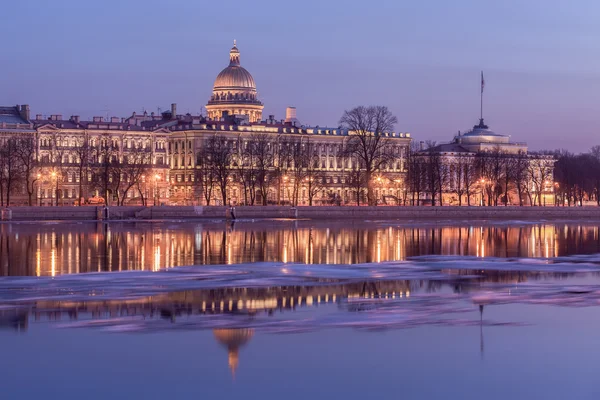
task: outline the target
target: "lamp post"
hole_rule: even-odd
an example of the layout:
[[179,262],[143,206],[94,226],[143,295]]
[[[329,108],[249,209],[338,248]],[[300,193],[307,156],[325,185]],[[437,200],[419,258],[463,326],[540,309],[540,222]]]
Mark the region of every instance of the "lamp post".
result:
[[559,206],[559,204],[557,195],[559,186],[559,184],[560,183],[556,182],[554,184],[554,200],[555,206]]
[[158,205],[157,204],[157,199],[159,198],[158,193],[158,182],[160,179],[160,175],[156,174],[154,178],[155,178],[155,182],[154,199],[154,206]]

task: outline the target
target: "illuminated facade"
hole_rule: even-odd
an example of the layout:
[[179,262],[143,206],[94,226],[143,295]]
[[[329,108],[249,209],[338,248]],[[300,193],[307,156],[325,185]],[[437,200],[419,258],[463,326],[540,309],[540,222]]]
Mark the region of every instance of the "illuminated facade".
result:
[[[358,167],[358,161],[342,157],[340,153],[352,132],[338,127],[333,128],[303,125],[297,121],[295,108],[288,107],[285,119],[277,120],[273,115],[262,119],[263,104],[258,98],[255,81],[248,71],[240,65],[240,53],[235,43],[230,52],[229,65],[219,73],[214,83],[213,93],[206,107],[208,115],[177,114],[177,104],[172,104],[169,112],[134,114],[126,118],[96,116],[87,122],[76,116],[65,118],[61,115],[43,116],[39,114],[32,118],[21,113],[21,108],[29,113],[29,106],[13,107],[4,119],[0,118],[0,134],[14,135],[16,131],[34,136],[36,143],[36,170],[33,177],[35,188],[35,205],[74,205],[80,198],[87,202],[104,196],[112,206],[118,201],[124,205],[149,204],[196,205],[223,205],[222,186],[217,184],[208,199],[202,195],[203,183],[198,179],[207,143],[211,138],[220,137],[225,145],[238,152],[258,136],[267,138],[270,151],[274,153],[293,142],[298,146],[310,146],[317,158],[314,162],[317,177],[296,177],[287,171],[300,161],[274,160],[269,167],[269,173],[277,169],[278,179],[266,190],[252,192],[251,198],[257,197],[256,203],[248,203],[248,190],[235,170],[240,164],[231,158],[226,167],[233,172],[226,185],[227,202],[231,204],[276,204],[313,205],[332,204],[351,204],[355,196],[347,174]],[[89,144],[93,155],[89,165],[97,169],[108,157],[118,163],[131,164],[133,159],[143,153],[148,167],[144,173],[144,177],[118,199],[118,189],[100,190],[97,175],[77,173],[82,158],[78,152],[83,143]],[[389,162],[376,174],[375,194],[381,204],[399,204],[407,169],[406,160],[411,139],[408,133],[386,132],[387,150],[394,154],[394,162]],[[11,205],[27,205],[25,189],[21,187],[11,201]],[[111,155],[102,157],[101,153],[107,147],[111,147]],[[113,174],[112,182],[127,174]]]
[[554,187],[554,166],[555,160],[553,156],[528,153],[527,143],[510,141],[510,136],[497,133],[489,129],[482,117],[478,124],[468,131],[463,133],[459,132],[450,143],[443,143],[428,149],[422,148],[416,157],[423,167],[423,171],[426,176],[419,185],[424,189],[419,199],[424,203],[431,202],[430,186],[436,184],[443,205],[505,205],[548,205],[555,206]]

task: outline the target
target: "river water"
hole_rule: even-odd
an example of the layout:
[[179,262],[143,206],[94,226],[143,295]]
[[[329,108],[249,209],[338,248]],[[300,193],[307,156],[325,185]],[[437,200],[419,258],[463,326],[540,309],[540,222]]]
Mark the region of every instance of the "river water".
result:
[[269,221],[205,222],[18,223],[0,224],[0,368],[3,398],[119,399],[258,398],[272,399],[400,397],[410,399],[507,399],[556,398],[591,399],[600,398],[600,386],[595,378],[600,317],[600,254],[599,222],[387,221]]

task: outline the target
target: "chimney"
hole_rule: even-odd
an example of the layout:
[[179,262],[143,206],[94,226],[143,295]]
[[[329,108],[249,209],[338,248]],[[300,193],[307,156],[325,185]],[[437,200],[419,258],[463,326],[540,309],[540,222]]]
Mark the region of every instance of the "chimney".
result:
[[111,117],[111,118],[110,122],[113,123],[118,123],[120,122],[120,118],[118,117]]
[[29,105],[25,104],[20,106],[20,116],[27,121],[29,121],[30,117],[30,109]]
[[80,116],[76,115],[74,115],[70,117],[70,120],[73,122],[78,124],[80,120]]
[[172,103],[171,106],[171,119],[176,119],[177,117],[177,105],[176,103]]
[[294,107],[287,107],[286,110],[286,115],[285,122],[288,123],[292,123],[297,120],[296,115],[296,108]]
[[103,117],[99,116],[94,116],[93,118],[93,122],[103,122]]
[[41,120],[42,118],[42,114],[36,114],[36,115],[35,119],[37,120]]
[[425,149],[425,143],[424,141],[420,141],[419,146],[420,144],[420,151],[424,151]]
[[54,115],[51,115],[50,120],[56,121],[61,120],[62,120],[62,115],[58,114]]

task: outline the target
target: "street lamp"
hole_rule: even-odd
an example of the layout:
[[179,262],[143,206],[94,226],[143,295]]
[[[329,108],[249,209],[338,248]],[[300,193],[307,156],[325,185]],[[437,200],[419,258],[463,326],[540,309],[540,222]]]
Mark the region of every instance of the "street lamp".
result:
[[554,198],[555,206],[557,206],[559,205],[557,193],[558,193],[559,184],[560,183],[556,182],[554,184]]

